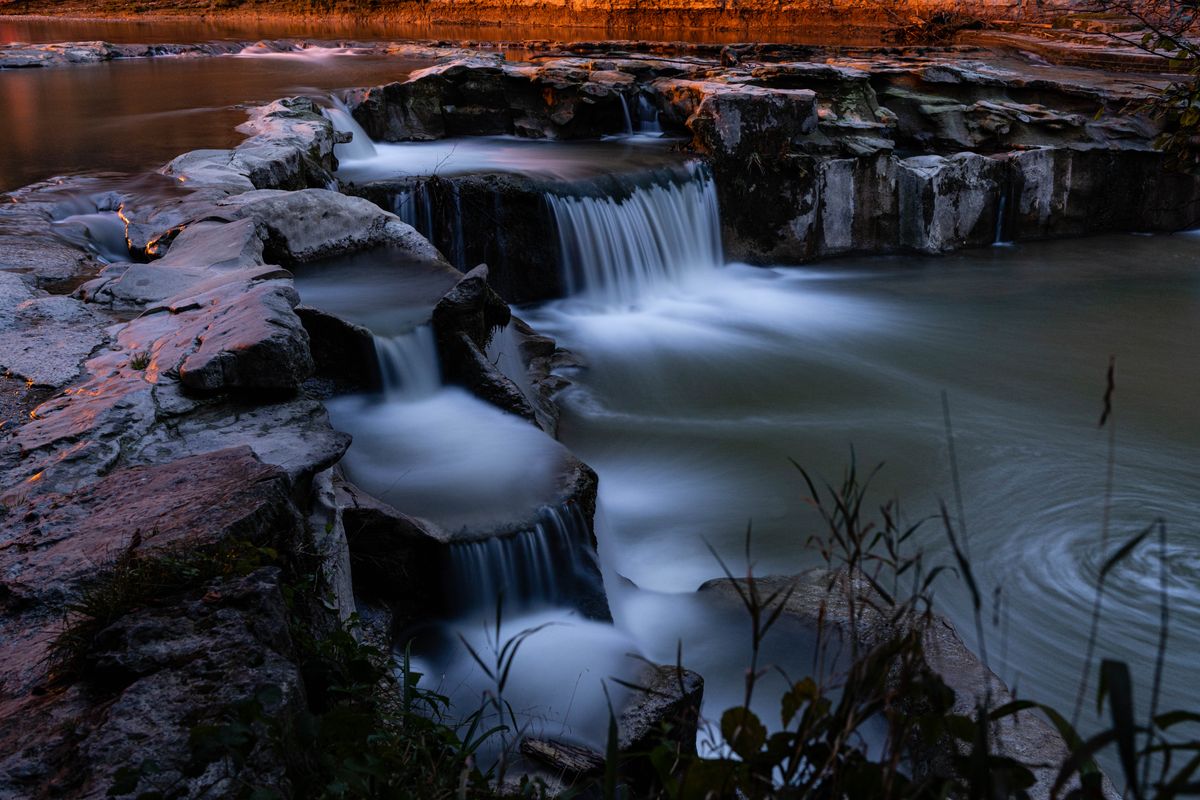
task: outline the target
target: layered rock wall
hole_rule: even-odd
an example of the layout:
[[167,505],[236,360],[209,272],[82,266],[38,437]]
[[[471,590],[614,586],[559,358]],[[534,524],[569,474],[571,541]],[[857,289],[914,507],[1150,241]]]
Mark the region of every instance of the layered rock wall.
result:
[[[1191,176],[1165,170],[1163,157],[1151,145],[1158,129],[1152,121],[1126,110],[1147,92],[1146,78],[996,61],[984,51],[964,48],[866,58],[788,47],[726,48],[720,65],[699,55],[637,56],[604,52],[604,45],[578,44],[572,57],[551,53],[527,65],[477,57],[445,63],[398,83],[359,92],[352,100],[354,117],[377,139],[404,141],[476,134],[514,134],[531,138],[574,139],[620,133],[649,113],[666,130],[684,138],[680,148],[708,160],[716,177],[727,256],[759,265],[797,263],[839,254],[907,251],[938,253],[991,243],[1115,231],[1175,231],[1200,221],[1200,184]],[[434,206],[467,202],[506,224],[472,238],[472,255],[489,259],[494,282],[514,302],[543,299],[561,294],[550,219],[537,206],[545,185],[506,176],[410,178],[391,184],[350,188],[388,206],[399,192],[418,192]],[[499,232],[528,246],[506,248]],[[523,257],[511,264],[507,254],[519,249]]]

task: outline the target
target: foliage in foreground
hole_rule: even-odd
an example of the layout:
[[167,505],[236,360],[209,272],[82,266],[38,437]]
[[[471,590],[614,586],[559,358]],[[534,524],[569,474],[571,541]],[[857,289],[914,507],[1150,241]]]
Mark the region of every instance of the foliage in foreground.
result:
[[[747,615],[752,636],[743,702],[719,717],[721,758],[702,758],[665,728],[658,743],[641,752],[618,753],[616,717],[612,718],[602,774],[576,781],[563,797],[685,800],[785,798],[966,798],[982,800],[1029,797],[1037,769],[1051,769],[1054,797],[1084,800],[1109,796],[1095,757],[1114,751],[1127,797],[1166,800],[1200,794],[1200,738],[1176,734],[1200,726],[1200,711],[1158,709],[1169,617],[1166,568],[1167,526],[1160,519],[1113,548],[1101,567],[1086,661],[1090,666],[1107,575],[1131,553],[1158,540],[1163,566],[1160,578],[1160,633],[1149,713],[1139,720],[1128,665],[1107,659],[1099,663],[1096,705],[1110,726],[1085,740],[1074,731],[1079,709],[1068,719],[1056,710],[1024,699],[997,705],[989,693],[965,709],[926,661],[926,632],[933,621],[931,589],[938,577],[955,572],[969,590],[979,641],[983,641],[984,601],[967,556],[961,494],[955,481],[956,515],[943,507],[940,520],[954,563],[926,570],[915,536],[922,523],[905,526],[896,503],[886,503],[872,520],[865,509],[873,473],[860,480],[853,458],[840,484],[820,486],[798,465],[812,503],[826,529],[808,541],[829,565],[829,603],[821,605],[821,635],[811,675],[786,678],[787,689],[778,702],[778,724],[766,725],[751,708],[757,685],[772,667],[761,663],[761,642],[785,614],[799,587],[759,581],[750,568],[750,533],[746,539],[747,576],[739,581],[721,562]],[[133,546],[85,593],[54,650],[62,674],[76,674],[97,634],[110,623],[145,603],[221,578],[240,576],[267,565],[281,566],[290,579],[291,632],[307,695],[302,710],[282,709],[278,689],[268,688],[190,730],[194,762],[222,765],[232,780],[264,748],[284,765],[285,779],[272,786],[237,785],[235,796],[257,800],[286,797],[400,800],[497,797],[497,785],[522,796],[543,796],[542,782],[504,783],[507,760],[519,743],[519,725],[502,695],[519,646],[539,629],[529,629],[503,643],[498,609],[491,662],[472,648],[471,654],[496,687],[464,722],[450,723],[448,698],[421,687],[406,655],[398,660],[361,640],[355,619],[315,635],[306,604],[322,592],[318,568],[280,558],[274,549],[236,541],[198,551],[138,556]],[[997,727],[1009,716],[1024,712],[1042,712],[1060,732],[1070,752],[1060,764],[1024,764],[998,751]],[[178,773],[160,785],[158,764],[147,761],[121,769],[109,796],[156,800],[187,795]],[[1110,423],[1114,382],[1111,364],[1100,425]],[[497,763],[479,764],[480,745],[500,743]],[[956,470],[948,404],[945,411],[951,467]],[[489,717],[513,722],[483,729]],[[1110,426],[1109,498],[1113,458]]]

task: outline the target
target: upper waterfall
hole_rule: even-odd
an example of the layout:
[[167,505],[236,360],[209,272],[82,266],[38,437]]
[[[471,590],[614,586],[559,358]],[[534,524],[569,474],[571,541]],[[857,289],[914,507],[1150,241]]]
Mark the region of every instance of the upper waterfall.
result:
[[687,276],[719,268],[723,260],[719,213],[714,180],[706,166],[696,163],[688,165],[684,179],[633,186],[626,197],[608,197],[547,195],[547,201],[558,230],[560,261],[570,295],[584,295],[610,306],[629,306],[657,286],[681,283]]
[[334,145],[334,155],[341,160],[361,160],[373,158],[378,154],[370,137],[352,116],[344,102],[335,96],[330,96],[332,106],[323,110],[326,116],[330,120],[336,131],[353,134],[350,143]]
[[441,386],[441,374],[434,334],[430,325],[422,325],[409,332],[393,337],[375,336],[375,347],[384,395],[390,399],[416,400],[433,395]]

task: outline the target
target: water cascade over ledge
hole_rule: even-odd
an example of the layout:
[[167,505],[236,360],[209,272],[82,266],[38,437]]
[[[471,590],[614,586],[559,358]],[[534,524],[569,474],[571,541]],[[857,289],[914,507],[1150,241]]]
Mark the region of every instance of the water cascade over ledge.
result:
[[392,337],[376,336],[374,340],[383,392],[387,398],[413,400],[432,396],[441,386],[441,376],[434,334],[431,325],[421,325],[409,332]]
[[454,603],[464,611],[483,608],[494,608],[499,601],[507,608],[531,608],[549,606],[569,607],[603,594],[599,573],[592,551],[587,521],[576,504],[570,502],[540,509],[538,522],[531,530],[508,537],[496,537],[454,545],[451,549],[451,568]]
[[658,182],[632,188],[626,197],[561,196],[549,194],[546,199],[557,227],[560,259],[569,295],[581,295],[606,306],[629,306],[662,285],[678,285],[694,275],[708,273],[720,267],[723,261],[718,204],[714,181],[706,166],[696,163],[688,165],[685,181]]
[[366,132],[354,119],[345,103],[335,96],[331,96],[330,101],[332,105],[324,110],[324,114],[332,123],[335,129],[339,132],[352,134],[351,142],[335,145],[334,154],[340,160],[361,160],[375,157],[377,153],[376,149],[370,137]]

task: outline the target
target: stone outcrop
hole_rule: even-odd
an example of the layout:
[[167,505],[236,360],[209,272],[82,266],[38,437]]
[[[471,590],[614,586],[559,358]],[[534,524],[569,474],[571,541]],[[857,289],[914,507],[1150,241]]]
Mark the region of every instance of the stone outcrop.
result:
[[[139,610],[98,631],[91,647],[79,655],[86,680],[66,683],[54,672],[60,656],[52,648],[66,608],[107,577],[109,571],[130,560],[219,551],[237,541],[271,548],[290,546],[299,532],[285,472],[262,463],[244,446],[139,468],[119,469],[103,479],[75,491],[46,493],[7,503],[0,552],[4,578],[0,590],[0,660],[6,679],[0,695],[2,718],[21,725],[0,725],[0,794],[29,797],[48,785],[76,796],[103,796],[122,766],[136,770],[144,760],[156,761],[164,771],[179,774],[193,765],[188,730],[201,723],[196,697],[203,693],[211,715],[272,685],[288,703],[300,697],[299,672],[289,660],[286,613],[277,572],[269,570],[215,582],[177,605]],[[236,774],[205,774],[198,777],[198,787],[217,786],[238,778]],[[277,757],[244,767],[257,777],[279,771]]]
[[[0,282],[0,345],[4,369],[41,403],[7,419],[0,454],[0,664],[5,675],[0,700],[0,724],[0,795],[102,797],[120,780],[141,792],[170,784],[185,786],[186,796],[223,796],[250,782],[289,792],[283,757],[264,736],[237,766],[197,749],[194,733],[251,702],[282,716],[307,708],[299,655],[288,631],[299,614],[314,636],[332,621],[321,607],[285,603],[285,586],[296,579],[269,562],[308,557],[311,536],[300,509],[310,502],[313,478],[339,459],[350,443],[303,388],[314,367],[308,336],[294,310],[297,300],[288,272],[262,262],[278,238],[252,214],[253,201],[224,211],[214,204],[263,180],[300,180],[318,157],[330,168],[332,132],[324,118],[280,102],[258,115],[259,134],[227,160],[220,185],[146,192],[82,179],[21,190],[21,201],[0,213],[0,235],[23,240],[26,246],[5,250]],[[174,214],[147,213],[124,226],[161,224],[153,263],[112,263],[74,298],[49,291],[69,291],[104,263],[88,239],[65,239],[53,223],[76,213],[116,225],[115,207]],[[230,550],[253,556],[196,584],[183,576],[127,607],[105,608],[139,592],[136,564],[195,563],[200,574],[221,564]],[[407,226],[371,206],[372,218],[389,217],[397,242],[412,238]],[[111,311],[142,312],[132,320]]]
[[[638,791],[654,787],[656,771],[648,755],[657,745],[666,744],[676,747],[684,754],[694,754],[704,688],[703,678],[698,673],[676,666],[646,664],[635,683],[640,688],[632,690],[626,703],[616,716],[621,778]],[[547,768],[551,784],[563,792],[573,787],[586,786],[588,781],[602,776],[606,766],[606,755],[585,747],[544,739],[525,739],[520,746],[521,754]]]
[[[409,81],[360,92],[352,111],[374,137],[399,140],[482,133],[563,138],[618,132],[650,107],[666,130],[687,137],[686,148],[710,161],[719,191],[725,246],[731,259],[765,264],[794,263],[851,252],[945,252],[965,246],[1116,230],[1178,230],[1200,219],[1200,185],[1193,177],[1164,171],[1162,156],[1152,149],[1156,124],[1125,109],[1168,80],[1033,63],[1012,57],[997,62],[987,50],[969,47],[890,53],[763,45],[726,48],[723,66],[697,46],[669,56],[629,53],[582,42],[571,47],[578,55],[548,52],[529,65],[474,58],[460,59],[413,75]],[[386,205],[404,191],[421,191],[436,208],[439,193],[451,192],[454,202],[491,208],[520,207],[529,187],[509,176],[476,175],[351,188]],[[514,275],[547,273],[538,242],[554,241],[537,213],[522,213],[520,224],[499,226],[507,239],[530,243],[526,269],[508,267],[484,245],[497,234],[472,237],[471,258],[490,262],[500,291],[517,302],[556,295],[554,272],[535,282],[550,294],[532,294]],[[576,105],[561,115],[561,97],[580,97],[590,111],[600,112],[612,95],[625,105],[580,125]],[[432,231],[437,242],[451,242],[443,224]],[[1098,190],[1102,181],[1122,186],[1118,194]]]
[[516,134],[533,138],[578,139],[625,131],[636,89],[633,76],[619,70],[598,68],[594,63],[561,59],[542,65],[515,64],[499,58],[466,57],[415,72],[407,80],[357,92],[351,98],[353,116],[373,138],[389,141],[431,140],[448,136]]

